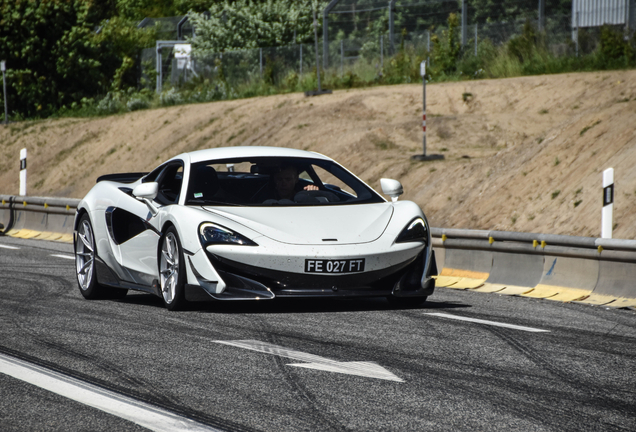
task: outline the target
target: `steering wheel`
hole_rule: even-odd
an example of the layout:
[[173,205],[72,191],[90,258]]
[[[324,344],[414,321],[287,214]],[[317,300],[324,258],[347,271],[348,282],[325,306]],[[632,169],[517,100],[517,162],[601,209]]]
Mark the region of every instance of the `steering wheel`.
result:
[[338,202],[339,198],[333,193],[328,191],[322,190],[304,190],[295,194],[293,201],[300,204],[316,204],[328,202]]

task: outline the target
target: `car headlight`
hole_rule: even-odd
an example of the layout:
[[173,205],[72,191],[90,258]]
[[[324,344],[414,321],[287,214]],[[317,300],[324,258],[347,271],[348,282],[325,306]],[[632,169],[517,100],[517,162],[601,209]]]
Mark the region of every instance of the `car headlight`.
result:
[[202,223],[199,227],[199,236],[202,246],[217,244],[246,245],[244,246],[257,246],[257,244],[245,237],[222,226],[211,223]]
[[428,228],[426,224],[422,218],[418,217],[409,223],[409,224],[398,236],[395,242],[400,243],[415,241],[422,241],[426,242],[428,239]]

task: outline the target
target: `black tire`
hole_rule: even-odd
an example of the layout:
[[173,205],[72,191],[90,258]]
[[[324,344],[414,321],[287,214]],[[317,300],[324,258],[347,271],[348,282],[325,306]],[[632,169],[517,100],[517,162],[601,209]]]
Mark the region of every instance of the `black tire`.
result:
[[183,251],[177,231],[174,227],[169,227],[160,240],[158,259],[159,281],[163,304],[168,310],[173,311],[183,309],[187,303],[185,296],[185,287],[186,278],[185,265]]
[[100,285],[97,279],[95,264],[97,255],[93,228],[89,216],[85,213],[80,219],[77,230],[77,237],[75,243],[75,251],[76,277],[78,282],[78,286],[83,297],[90,300],[109,298],[120,299],[127,295],[127,289],[111,288]]

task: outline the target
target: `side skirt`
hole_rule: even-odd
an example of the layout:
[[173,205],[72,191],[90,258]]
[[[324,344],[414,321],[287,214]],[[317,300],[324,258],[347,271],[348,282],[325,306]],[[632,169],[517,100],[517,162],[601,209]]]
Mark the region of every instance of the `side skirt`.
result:
[[143,285],[121,280],[117,276],[99,257],[96,257],[95,262],[96,263],[97,279],[98,283],[102,285],[114,288],[120,288],[146,292],[161,297],[161,293],[157,287]]

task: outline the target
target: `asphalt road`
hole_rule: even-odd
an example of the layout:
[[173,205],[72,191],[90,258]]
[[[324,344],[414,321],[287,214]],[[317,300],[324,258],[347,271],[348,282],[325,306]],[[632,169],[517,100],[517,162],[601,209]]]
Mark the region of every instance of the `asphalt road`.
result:
[[[131,293],[122,300],[87,301],[81,297],[75,281],[73,260],[54,255],[71,256],[73,246],[0,237],[0,354],[56,371],[222,430],[235,431],[509,430],[530,431],[636,430],[636,312],[439,288],[424,306],[411,309],[398,309],[382,299],[319,301],[315,300],[200,304],[185,312],[170,313],[151,295]],[[0,431],[137,431],[146,428],[0,372]],[[315,356],[326,365],[337,362],[373,362],[398,378],[391,380],[290,365],[310,362],[298,359],[299,353]],[[271,350],[265,353],[216,341],[254,340],[295,351]],[[492,323],[524,326],[520,328],[496,326]],[[458,317],[488,322],[453,320]]]

